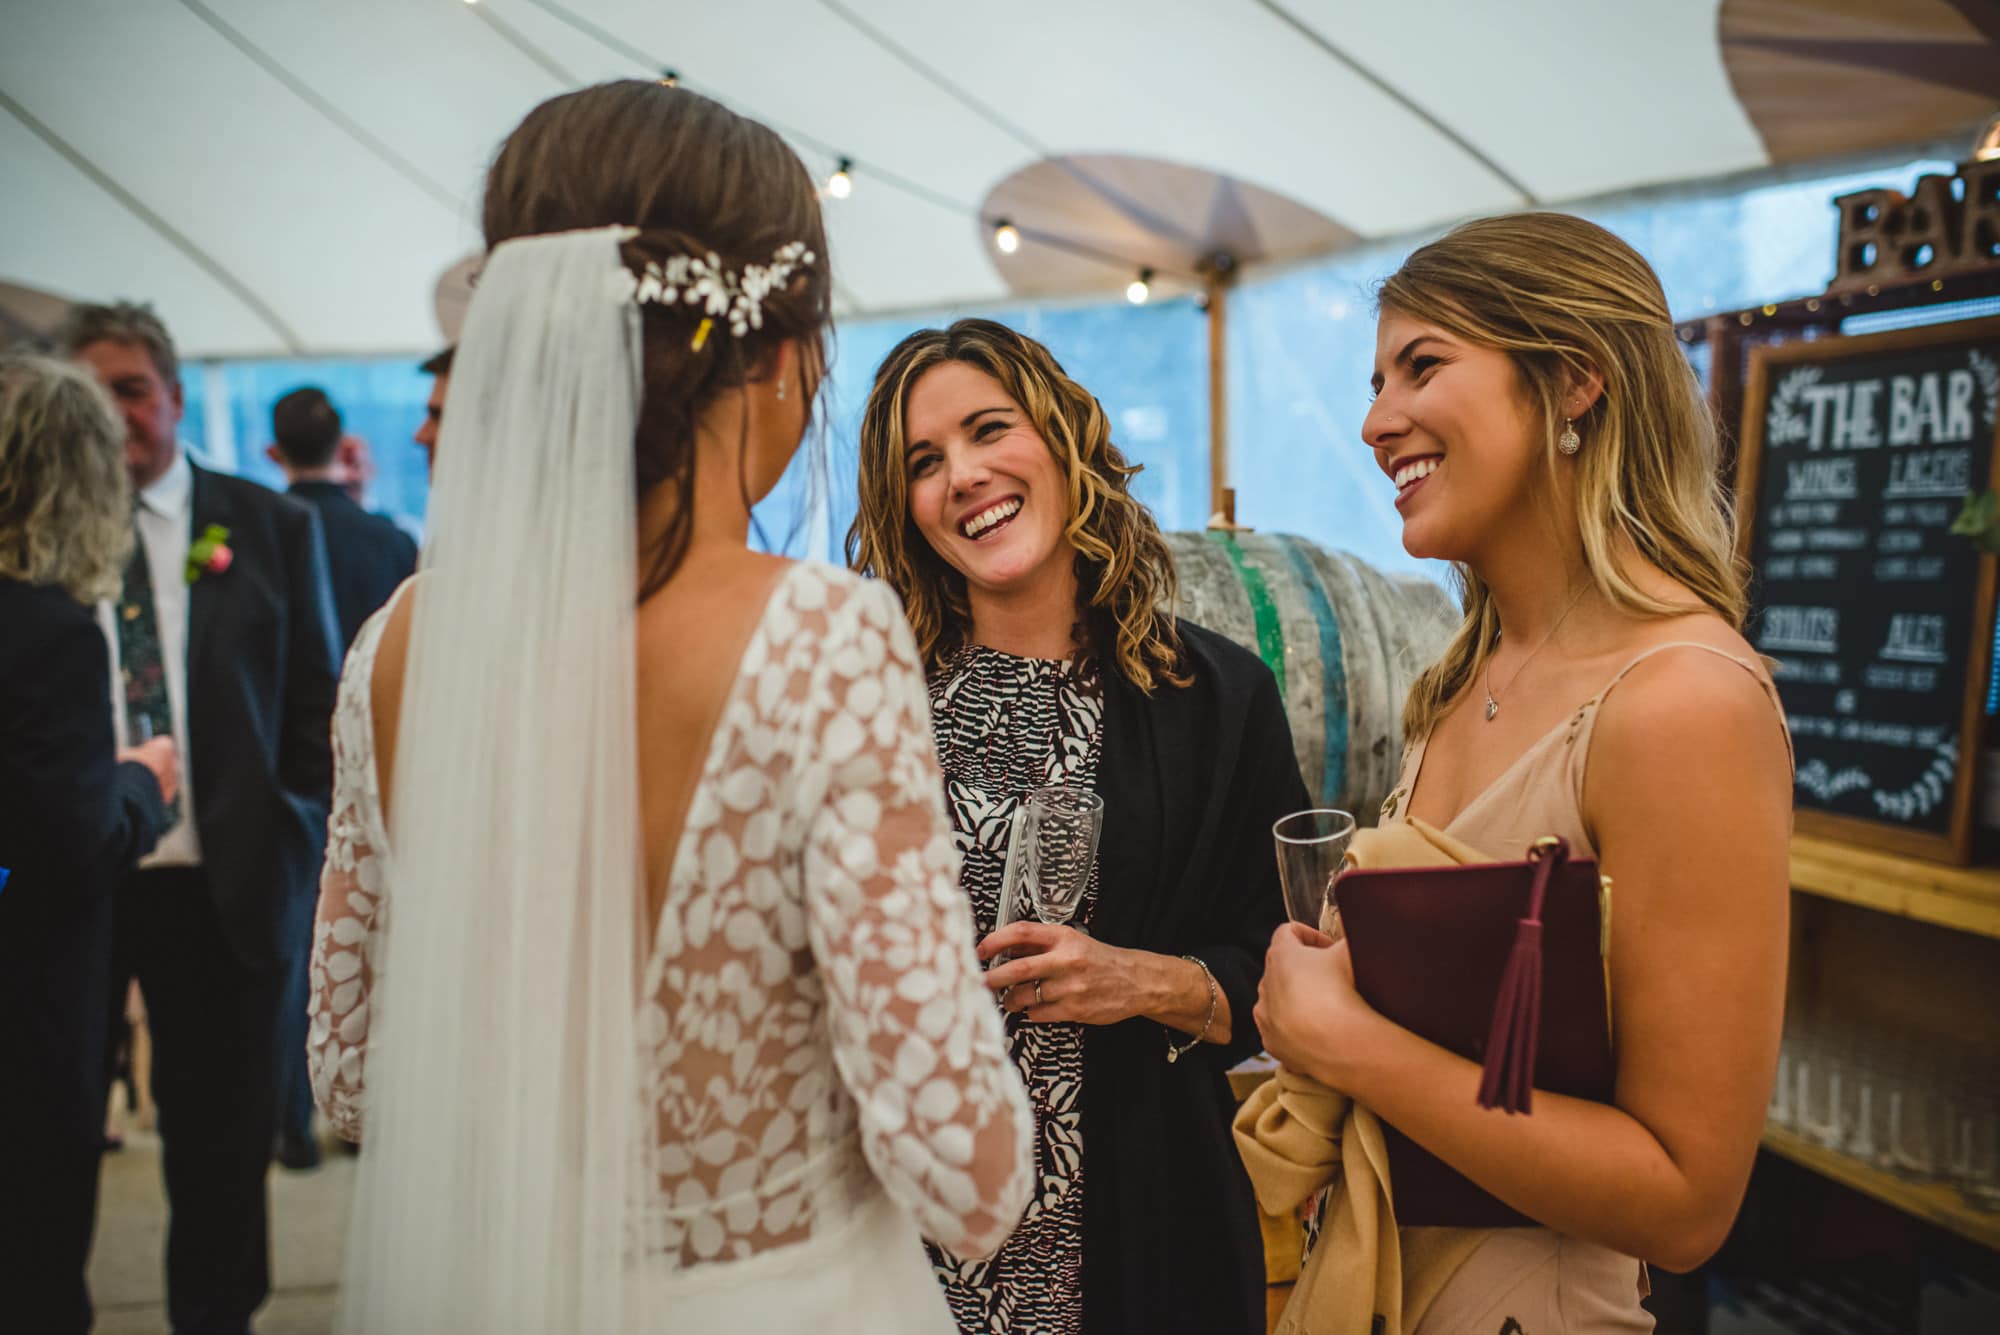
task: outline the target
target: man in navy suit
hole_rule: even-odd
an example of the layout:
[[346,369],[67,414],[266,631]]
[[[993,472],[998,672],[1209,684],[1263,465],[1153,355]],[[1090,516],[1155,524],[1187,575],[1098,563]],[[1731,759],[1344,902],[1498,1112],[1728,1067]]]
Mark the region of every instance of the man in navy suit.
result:
[[[359,442],[343,435],[342,417],[322,389],[307,385],[285,395],[272,407],[273,443],[268,453],[291,481],[287,494],[313,506],[321,520],[342,650],[351,645],[361,626],[415,570],[418,555],[415,542],[388,518],[366,512],[352,493],[359,488],[347,455]],[[310,925],[293,944],[279,1040],[278,1133],[275,1154],[278,1162],[294,1170],[314,1168],[321,1159],[312,1134],[313,1102],[305,1061]]]
[[436,447],[456,348],[455,344],[446,347],[420,365],[419,372],[433,376],[432,389],[427,402],[425,419],[412,438],[426,456],[427,470],[434,476]]
[[272,407],[273,443],[269,455],[284,470],[289,481],[288,494],[312,505],[319,512],[343,649],[352,642],[366,618],[386,603],[397,587],[414,572],[418,554],[414,540],[386,516],[368,513],[352,493],[353,477],[340,458],[347,443],[340,414],[321,388],[306,385],[285,395]]
[[139,542],[119,599],[99,610],[114,663],[112,709],[121,743],[171,733],[183,759],[183,789],[157,846],[116,894],[113,998],[136,976],[146,1000],[170,1219],[167,1249],[168,1313],[176,1335],[243,1334],[269,1289],[266,1175],[276,1129],[276,1052],[287,961],[312,916],[331,782],[330,722],[339,651],[318,516],[311,507],[244,480],[192,466],[176,435],[184,404],[173,340],[149,306],[124,304],[74,308],[62,334],[68,352],[95,373],[124,419]]

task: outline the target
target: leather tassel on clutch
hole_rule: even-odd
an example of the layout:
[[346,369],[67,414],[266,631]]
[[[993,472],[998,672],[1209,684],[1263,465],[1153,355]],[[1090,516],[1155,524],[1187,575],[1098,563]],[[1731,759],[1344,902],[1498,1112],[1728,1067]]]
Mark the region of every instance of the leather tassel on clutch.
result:
[[1531,1111],[1542,986],[1542,912],[1549,879],[1568,854],[1566,842],[1553,836],[1537,842],[1531,855],[1537,862],[1526,915],[1519,920],[1493,1011],[1477,1100],[1481,1107],[1525,1114]]

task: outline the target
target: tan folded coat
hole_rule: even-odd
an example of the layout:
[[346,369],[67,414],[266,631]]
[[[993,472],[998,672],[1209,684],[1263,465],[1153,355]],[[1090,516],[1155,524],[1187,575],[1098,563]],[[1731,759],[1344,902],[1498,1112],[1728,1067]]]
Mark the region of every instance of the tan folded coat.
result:
[[[1380,1123],[1370,1110],[1305,1076],[1281,1069],[1240,1107],[1232,1129],[1262,1212],[1288,1218],[1319,1191],[1328,1189],[1324,1225],[1277,1326],[1277,1335],[1401,1335],[1414,1330],[1438,1293],[1485,1236],[1472,1230],[1423,1229],[1402,1236],[1395,1222],[1388,1158]],[[1349,866],[1427,866],[1489,860],[1474,849],[1418,820],[1358,832],[1346,856]],[[1337,936],[1337,920],[1325,923]]]
[[[1343,859],[1349,868],[1377,868],[1458,865],[1496,860],[1420,819],[1409,819],[1359,831],[1353,837]],[[1323,922],[1321,926],[1331,928],[1330,934],[1338,936],[1336,916],[1334,923]]]

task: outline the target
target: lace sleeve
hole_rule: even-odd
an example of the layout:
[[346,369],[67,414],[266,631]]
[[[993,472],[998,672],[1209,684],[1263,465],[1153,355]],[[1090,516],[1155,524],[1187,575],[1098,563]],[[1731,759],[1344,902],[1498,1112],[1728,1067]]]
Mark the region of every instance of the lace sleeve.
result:
[[875,1173],[929,1239],[964,1257],[991,1254],[1010,1232],[1029,1199],[1032,1113],[1007,1053],[999,1012],[980,976],[970,910],[960,888],[915,642],[891,591],[872,583],[847,590],[842,607],[829,609],[829,641],[814,674],[810,703],[812,765],[827,785],[812,822],[805,865],[810,941],[824,977],[835,1064],[859,1108],[863,1149]]
[[315,1102],[338,1134],[350,1140],[360,1139],[371,993],[385,920],[382,825],[376,776],[370,699],[375,647],[388,607],[364,625],[346,662],[338,690],[332,730],[335,781],[309,966],[307,1062]]

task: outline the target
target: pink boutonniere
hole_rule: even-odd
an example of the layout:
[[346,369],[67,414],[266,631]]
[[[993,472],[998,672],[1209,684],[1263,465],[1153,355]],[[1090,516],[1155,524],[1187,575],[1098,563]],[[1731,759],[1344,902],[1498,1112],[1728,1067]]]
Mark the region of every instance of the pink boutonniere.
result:
[[233,550],[228,544],[229,530],[224,526],[210,524],[190,546],[185,569],[186,582],[191,586],[205,575],[219,575],[229,570],[234,558]]

